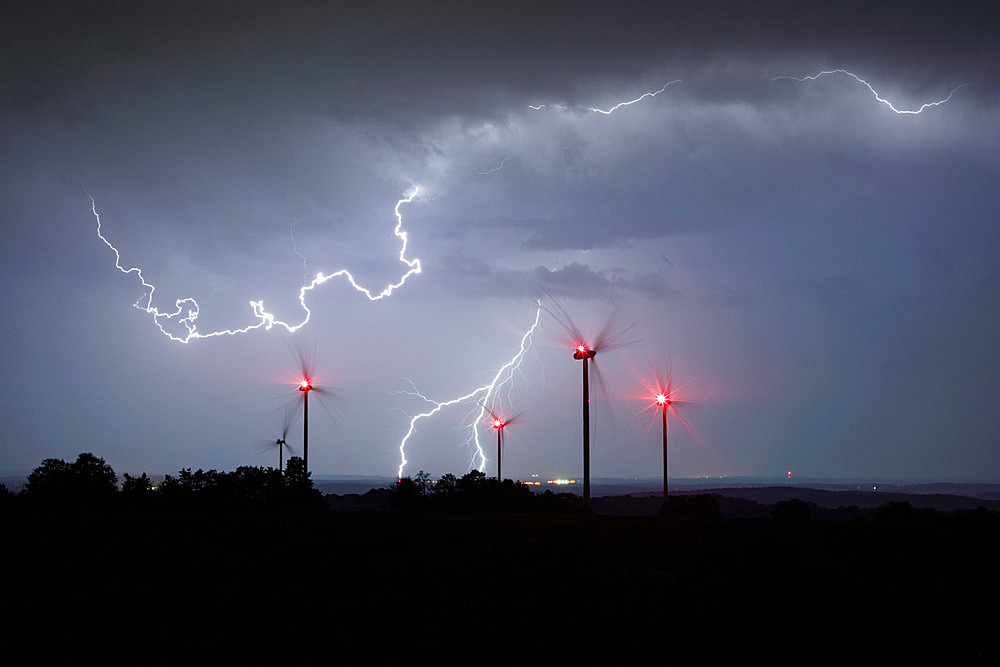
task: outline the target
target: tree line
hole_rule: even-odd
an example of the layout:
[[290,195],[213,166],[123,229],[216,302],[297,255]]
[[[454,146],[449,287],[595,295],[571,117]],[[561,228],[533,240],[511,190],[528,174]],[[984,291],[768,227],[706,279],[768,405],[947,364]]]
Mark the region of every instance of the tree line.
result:
[[[54,458],[46,459],[30,473],[24,487],[17,497],[29,506],[46,507],[79,507],[92,508],[116,506],[139,508],[192,509],[218,508],[247,509],[287,509],[326,508],[321,493],[315,489],[301,457],[290,457],[284,472],[270,467],[242,466],[231,472],[184,468],[175,475],[167,474],[161,483],[155,485],[146,473],[136,476],[123,473],[120,486],[117,474],[107,462],[91,453],[81,453],[73,463]],[[0,494],[9,497],[14,496],[3,487]]]
[[460,477],[450,473],[443,475],[436,481],[431,480],[429,475],[422,470],[414,477],[403,477],[389,488],[389,503],[392,510],[408,512],[416,511],[473,513],[500,512],[527,513],[586,513],[592,511],[580,496],[570,493],[555,494],[548,490],[541,494],[535,494],[526,484],[508,479],[489,478],[481,471],[473,470]]

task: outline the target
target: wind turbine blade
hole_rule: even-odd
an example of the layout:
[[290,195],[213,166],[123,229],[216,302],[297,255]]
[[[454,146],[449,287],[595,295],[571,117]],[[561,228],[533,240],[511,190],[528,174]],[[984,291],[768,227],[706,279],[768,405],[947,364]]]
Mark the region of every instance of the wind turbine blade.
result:
[[672,405],[669,414],[672,415],[679,421],[686,431],[693,435],[693,428],[681,412],[675,409]]
[[620,309],[617,305],[607,317],[603,325],[594,338],[593,345],[595,349],[603,349],[609,342],[615,321],[619,315]]
[[[617,429],[617,420],[613,402],[609,398],[609,394],[601,372],[595,358],[590,360],[591,370],[591,376],[593,380],[593,385],[596,389],[597,400],[591,400],[591,407],[597,408],[591,412],[592,430],[591,439],[592,445],[596,444],[598,428],[602,423],[613,441],[616,437]],[[601,420],[602,415],[607,419]]]
[[334,424],[340,424],[340,418],[335,406],[329,398],[337,396],[339,392],[325,389],[321,390],[314,388],[310,393],[318,394],[316,403],[324,411]]
[[583,337],[580,330],[566,311],[550,292],[543,286],[539,284],[539,288],[544,292],[547,298],[547,304],[542,298],[537,301],[538,305],[554,319],[573,339],[573,345],[583,342]]
[[622,348],[637,344],[641,341],[637,338],[626,338],[638,325],[634,322],[616,330],[612,330],[609,323],[599,334],[598,338],[599,344],[595,343],[595,347],[604,351],[608,351]]
[[287,435],[291,430],[295,428],[301,416],[302,410],[302,404],[304,401],[304,393],[295,389],[295,395],[286,404],[283,408],[284,412],[284,416],[282,434],[282,439],[287,440]]

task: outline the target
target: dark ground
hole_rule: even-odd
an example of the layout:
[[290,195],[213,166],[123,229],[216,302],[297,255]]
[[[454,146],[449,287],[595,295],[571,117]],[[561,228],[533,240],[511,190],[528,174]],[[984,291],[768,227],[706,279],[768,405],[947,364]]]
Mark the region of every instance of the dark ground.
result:
[[1000,519],[987,511],[956,516],[909,514],[895,520],[811,521],[792,525],[769,519],[689,519],[652,516],[564,515],[427,516],[368,512],[170,514],[119,510],[100,512],[68,509],[62,512],[4,512],[4,604],[16,614],[6,625],[12,648],[19,641],[45,642],[45,635],[115,638],[142,646],[244,647],[271,640],[340,656],[363,654],[381,663],[409,662],[424,652],[446,659],[558,660],[569,658],[608,663],[639,662],[649,648],[680,656],[764,658],[814,662],[815,658],[938,657],[954,662],[994,660],[999,653],[994,609],[1000,587],[997,561]]

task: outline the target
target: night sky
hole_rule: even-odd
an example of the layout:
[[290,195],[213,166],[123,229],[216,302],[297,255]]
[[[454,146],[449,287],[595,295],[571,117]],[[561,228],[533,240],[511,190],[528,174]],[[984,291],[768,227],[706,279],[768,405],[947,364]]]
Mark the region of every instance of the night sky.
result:
[[[617,349],[601,350],[593,396],[595,477],[659,476],[659,422],[644,409],[644,380],[669,366],[691,430],[672,417],[670,475],[995,479],[1000,477],[1000,29],[988,3],[423,2],[5,2],[0,27],[2,457],[0,470],[28,471],[45,458],[95,452],[121,473],[277,464],[277,452],[260,453],[281,431],[284,405],[298,397],[295,384],[299,356],[311,362],[316,384],[332,391],[310,399],[310,466],[316,474],[396,475],[401,440],[417,415],[487,384],[516,353],[538,313],[537,300],[562,307],[585,335],[635,324]],[[544,309],[517,371],[490,396],[490,406],[522,414],[506,431],[505,476],[580,477],[580,363],[563,328]],[[467,440],[482,394],[416,421],[403,474],[465,472],[481,462]],[[346,269],[374,295],[400,280],[416,258],[421,271],[374,303],[337,276],[305,293],[310,320],[292,333],[279,324],[237,335],[206,335],[261,324],[249,302],[294,328],[306,319],[298,291],[322,273]],[[123,273],[99,235],[90,196],[123,268],[139,267],[161,314],[198,304],[195,337],[176,318],[154,318],[137,272]],[[480,428],[488,473],[495,473],[493,431]],[[288,441],[298,447],[301,420]]]

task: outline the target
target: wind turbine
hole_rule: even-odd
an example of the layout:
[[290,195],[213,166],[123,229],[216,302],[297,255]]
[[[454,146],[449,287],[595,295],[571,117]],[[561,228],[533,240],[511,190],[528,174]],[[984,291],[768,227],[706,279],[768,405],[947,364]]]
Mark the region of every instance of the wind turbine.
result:
[[[520,417],[521,413],[506,417],[494,410],[488,409],[490,416],[485,423],[488,424],[497,431],[497,478],[498,482],[502,482],[502,465],[503,435],[507,426],[516,421]],[[483,409],[487,409],[484,404]]]
[[628,334],[636,327],[635,323],[615,329],[615,312],[609,316],[604,326],[593,338],[585,337],[566,312],[548,292],[550,305],[540,304],[563,328],[569,335],[573,351],[573,358],[583,362],[582,375],[583,464],[584,498],[587,503],[590,499],[590,417],[589,362],[594,359],[598,351],[615,349],[635,343],[635,340],[624,340],[624,336]]
[[287,442],[288,433],[293,425],[294,420],[294,412],[286,407],[283,418],[281,435],[272,442],[265,445],[261,448],[261,452],[277,448],[279,452],[279,464],[278,471],[284,471],[283,460],[283,451],[287,448],[290,453],[295,454],[294,450]]
[[647,411],[659,412],[661,417],[662,431],[663,482],[663,493],[664,503],[668,498],[668,413],[673,413],[682,424],[689,427],[686,421],[677,408],[689,403],[689,401],[677,399],[677,388],[673,387],[672,374],[668,364],[664,381],[654,369],[652,384],[641,377],[641,381],[648,393],[643,398],[651,402],[639,413]]
[[[308,450],[309,404],[309,394],[313,392],[325,396],[334,396],[334,390],[313,384],[316,377],[312,369],[313,361],[307,362],[300,349],[297,354],[300,370],[295,382],[303,404],[303,463],[307,475],[309,473]],[[330,408],[321,402],[321,406],[330,414]],[[337,420],[331,413],[331,418],[335,421]]]

